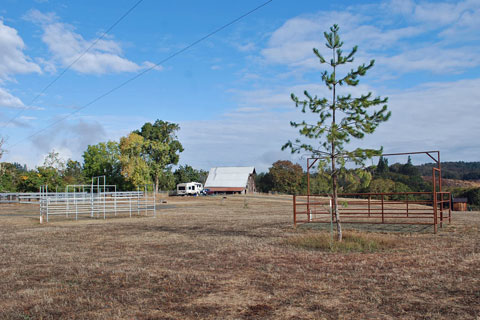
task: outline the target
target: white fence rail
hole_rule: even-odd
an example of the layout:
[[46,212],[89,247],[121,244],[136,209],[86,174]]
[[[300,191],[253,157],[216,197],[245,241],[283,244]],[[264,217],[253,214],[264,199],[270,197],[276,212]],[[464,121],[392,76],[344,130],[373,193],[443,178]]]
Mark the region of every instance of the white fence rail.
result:
[[[0,203],[15,203],[30,204],[30,203],[34,204],[39,202],[41,198],[46,193],[38,192],[31,192],[29,193],[0,193]],[[49,192],[48,195],[49,197],[62,198],[72,198],[74,197],[73,193],[69,192]],[[77,192],[77,196],[81,193]]]
[[156,216],[156,200],[155,193],[150,194],[143,191],[130,191],[128,192],[110,192],[88,193],[76,193],[63,197],[57,197],[53,194],[44,193],[40,198],[40,220],[48,222],[51,216],[63,216],[67,218],[73,218],[77,221],[80,217],[101,218],[105,219],[109,216],[116,216],[120,214],[127,214],[131,217],[133,215],[149,215]]

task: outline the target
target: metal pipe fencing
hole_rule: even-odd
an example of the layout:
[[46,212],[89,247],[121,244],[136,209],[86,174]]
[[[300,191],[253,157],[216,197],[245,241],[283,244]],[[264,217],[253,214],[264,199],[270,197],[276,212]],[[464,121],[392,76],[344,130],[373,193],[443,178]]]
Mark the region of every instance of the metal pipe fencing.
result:
[[[24,193],[18,192],[20,193],[0,193],[0,203],[10,203],[31,204],[38,204],[42,195],[42,192],[30,192]],[[59,198],[73,197],[73,194],[64,192],[49,192],[49,196]]]
[[[109,186],[105,185],[101,186],[93,185],[71,185],[66,188],[65,196],[58,197],[55,193],[48,193],[48,186],[42,186],[40,189],[40,222],[44,221],[49,222],[50,218],[54,216],[60,216],[77,220],[82,217],[97,218],[101,218],[105,219],[109,216],[126,215],[142,215],[146,216],[150,215],[156,217],[156,197],[155,192],[149,193],[146,187],[142,190],[132,191],[106,191]],[[83,190],[79,192],[75,191]]]
[[[444,222],[451,223],[451,197],[449,192],[405,192],[403,193],[351,193],[338,195],[338,210],[342,218],[342,223],[395,224],[432,225],[436,234],[438,224],[441,228]],[[313,222],[322,223],[331,223],[336,221],[333,211],[331,195],[324,194],[321,195],[293,196],[293,219],[294,225]]]

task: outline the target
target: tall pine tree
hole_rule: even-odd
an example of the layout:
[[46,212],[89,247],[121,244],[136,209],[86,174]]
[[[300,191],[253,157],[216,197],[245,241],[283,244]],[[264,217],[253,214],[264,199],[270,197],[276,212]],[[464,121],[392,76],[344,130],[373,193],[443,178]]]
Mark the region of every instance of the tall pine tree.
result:
[[[302,112],[305,113],[307,109],[319,117],[317,122],[313,124],[305,122],[291,122],[292,127],[299,128],[299,133],[306,138],[321,143],[313,145],[296,138],[294,142],[288,141],[281,149],[290,148],[293,154],[304,150],[324,159],[331,164],[333,209],[336,221],[338,241],[342,241],[342,232],[340,216],[338,209],[337,182],[339,169],[345,166],[345,161],[350,160],[357,164],[361,164],[367,159],[381,154],[381,150],[359,148],[349,151],[345,149],[345,145],[349,143],[352,138],[361,139],[367,134],[373,133],[379,124],[389,119],[391,113],[387,109],[387,98],[373,97],[371,92],[359,97],[353,97],[349,94],[345,95],[337,95],[338,86],[356,86],[359,82],[359,77],[364,76],[368,70],[374,66],[374,59],[368,64],[363,64],[347,73],[342,78],[337,75],[338,67],[354,61],[354,56],[357,51],[357,45],[345,56],[342,50],[343,43],[338,34],[339,29],[338,25],[333,25],[328,32],[323,32],[326,40],[326,47],[331,51],[332,57],[329,61],[322,56],[317,48],[312,50],[322,64],[327,64],[330,68],[330,72],[326,71],[322,72],[322,80],[332,94],[330,98],[313,96],[304,90],[305,99],[301,100],[292,93],[291,97],[297,107],[301,107]],[[374,106],[382,106],[377,110],[371,111]]]

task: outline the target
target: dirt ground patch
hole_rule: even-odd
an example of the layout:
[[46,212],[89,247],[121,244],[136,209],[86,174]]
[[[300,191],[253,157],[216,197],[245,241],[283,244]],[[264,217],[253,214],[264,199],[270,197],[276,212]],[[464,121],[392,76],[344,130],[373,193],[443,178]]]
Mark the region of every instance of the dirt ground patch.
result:
[[399,240],[391,249],[373,253],[334,253],[299,248],[286,244],[286,239],[306,233],[328,231],[321,228],[292,228],[292,198],[276,196],[246,198],[229,196],[224,200],[220,197],[170,199],[157,213],[157,217],[140,217],[75,221],[59,219],[40,225],[38,221],[38,208],[26,205],[0,205],[0,319],[7,319],[332,319],[344,318],[403,319],[478,319],[480,315],[480,212],[454,213],[452,224],[441,229],[437,235],[427,232],[375,230],[379,234],[389,232],[387,237]]

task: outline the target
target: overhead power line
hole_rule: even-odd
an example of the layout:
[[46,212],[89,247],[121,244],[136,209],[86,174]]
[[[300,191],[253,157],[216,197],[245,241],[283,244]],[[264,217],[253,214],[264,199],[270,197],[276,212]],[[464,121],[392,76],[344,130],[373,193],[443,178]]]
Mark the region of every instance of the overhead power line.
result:
[[22,142],[35,136],[43,132],[68,118],[73,115],[88,107],[98,101],[114,92],[123,87],[129,83],[139,78],[148,72],[154,69],[177,56],[203,41],[234,24],[253,13],[269,4],[272,0],[268,0],[260,5],[236,18],[227,23],[204,36],[196,40],[188,45],[177,51],[155,64],[123,82],[102,94],[93,99],[87,103],[68,114],[64,116],[53,122],[47,126],[20,140],[10,146],[10,147],[14,147]]
[[1,130],[7,126],[11,123],[17,118],[26,110],[33,105],[34,102],[43,94],[56,82],[76,63],[101,40],[116,26],[137,7],[143,0],[139,0],[131,7],[120,17],[99,37],[85,50],[49,83],[23,108],[1,127]]

